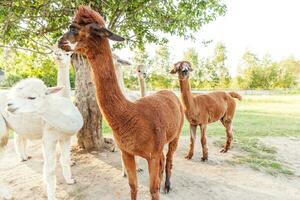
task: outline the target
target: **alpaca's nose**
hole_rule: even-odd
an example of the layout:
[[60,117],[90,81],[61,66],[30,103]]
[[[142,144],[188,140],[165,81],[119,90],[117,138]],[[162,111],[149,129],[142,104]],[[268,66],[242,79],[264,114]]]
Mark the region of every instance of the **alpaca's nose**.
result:
[[9,102],[7,105],[8,107],[13,105],[14,104]]

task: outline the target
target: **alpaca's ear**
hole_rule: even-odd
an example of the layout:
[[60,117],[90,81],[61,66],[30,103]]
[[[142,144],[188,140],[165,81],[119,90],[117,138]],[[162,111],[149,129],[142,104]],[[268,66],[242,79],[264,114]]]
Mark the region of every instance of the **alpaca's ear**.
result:
[[61,87],[60,86],[56,87],[53,87],[47,88],[46,95],[57,93],[63,89],[65,87]]
[[187,61],[183,61],[183,65],[188,68],[188,69],[191,73],[193,70],[191,62]]
[[109,36],[107,36],[110,40],[117,41],[122,41],[126,40],[122,37],[116,34],[105,28],[103,28],[105,33]]
[[102,37],[106,37],[110,39],[110,40],[117,41],[122,41],[126,40],[122,37],[116,34],[105,28],[101,27],[99,27],[99,25],[95,23],[93,23],[89,26],[91,27],[91,32],[97,35]]
[[119,58],[117,58],[117,62],[121,64],[122,65],[126,65],[131,66],[131,63],[129,61]]
[[178,70],[176,70],[178,69],[174,67],[170,72],[172,74],[176,74]]

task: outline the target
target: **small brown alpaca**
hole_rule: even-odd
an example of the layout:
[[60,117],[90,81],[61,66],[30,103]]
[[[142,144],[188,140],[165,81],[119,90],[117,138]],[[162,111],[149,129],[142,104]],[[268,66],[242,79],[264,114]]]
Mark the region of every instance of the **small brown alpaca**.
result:
[[[165,192],[169,192],[170,188],[170,180],[173,156],[178,144],[179,136],[183,125],[184,117],[184,113],[180,101],[173,92],[167,91],[160,91],[154,94],[142,98],[134,102],[127,100],[122,93],[118,84],[114,68],[111,50],[108,39],[119,41],[123,41],[124,39],[105,28],[105,21],[99,14],[88,7],[84,6],[80,6],[70,27],[67,33],[64,34],[60,41],[60,48],[69,51],[73,51],[86,55],[91,66],[96,87],[97,100],[102,112],[113,131],[113,135],[118,146],[121,150],[123,159],[126,169],[131,190],[131,200],[137,200],[137,181],[136,166],[134,156],[137,155],[146,159],[148,163],[150,182],[150,192],[153,200],[159,200],[159,190],[165,165],[166,175],[165,184],[164,188]],[[165,157],[163,153],[163,148],[166,143],[169,146],[165,164]]]
[[179,82],[180,84],[181,96],[183,104],[186,117],[190,124],[190,144],[189,151],[185,158],[187,159],[191,159],[193,155],[194,151],[194,144],[196,136],[196,129],[199,124],[201,131],[201,141],[203,154],[202,161],[206,161],[208,158],[208,150],[206,142],[206,130],[207,124],[220,120],[226,130],[227,140],[221,152],[226,153],[230,148],[233,138],[232,121],[234,116],[236,105],[234,98],[241,100],[242,98],[238,93],[232,92],[213,92],[206,94],[200,94],[192,95],[189,83],[189,72],[193,70],[190,62],[186,61],[182,61],[174,64],[173,68],[170,73],[173,74],[178,73]]

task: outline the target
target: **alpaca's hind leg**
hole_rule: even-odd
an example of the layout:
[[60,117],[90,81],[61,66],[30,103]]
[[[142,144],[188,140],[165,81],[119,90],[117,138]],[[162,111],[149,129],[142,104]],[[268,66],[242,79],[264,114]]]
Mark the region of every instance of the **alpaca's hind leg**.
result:
[[27,139],[24,138],[16,133],[14,133],[14,140],[15,148],[16,152],[20,158],[21,162],[26,161],[32,157],[27,156],[26,151],[26,149]]
[[56,146],[57,142],[56,138],[55,133],[51,133],[46,131],[48,133],[44,133],[43,138],[43,149],[44,167],[43,171],[44,181],[45,183],[47,188],[47,192],[48,200],[55,200],[56,182],[56,176],[55,172],[56,166]]
[[131,200],[136,200],[137,198],[137,178],[136,167],[135,160],[134,156],[127,153],[123,151],[122,152],[122,159],[127,172],[128,180],[131,190]]
[[226,129],[226,133],[227,139],[223,149],[219,152],[223,153],[226,153],[230,148],[231,144],[233,140],[233,135],[232,120],[228,119],[224,120],[225,119],[221,120],[221,121],[225,128]]
[[137,172],[143,172],[143,170],[140,166],[140,162],[141,158],[139,156],[135,156],[136,160]]
[[151,199],[154,200],[158,200],[160,199],[159,195],[160,181],[160,168],[161,156],[159,156],[148,160],[149,175],[150,181],[150,187]]
[[196,137],[196,132],[197,126],[195,125],[190,124],[190,142],[189,151],[187,155],[184,157],[189,160],[190,159],[193,157],[194,151],[194,145]]
[[122,157],[122,153],[121,151],[121,156],[122,166],[122,170],[121,174],[123,177],[127,177],[127,175],[125,165]]
[[[160,184],[161,186],[161,182],[163,179],[163,177],[165,165],[165,157],[163,151],[160,158],[160,162],[159,165],[160,163],[159,176],[160,180]],[[160,188],[160,186],[158,187]]]
[[208,149],[206,139],[206,129],[207,125],[205,124],[204,124],[200,126],[201,132],[201,139],[202,151],[203,155],[201,159],[203,161],[209,160],[208,159]]
[[75,179],[72,178],[71,167],[70,151],[70,147],[71,139],[72,138],[68,137],[59,140],[59,144],[61,152],[60,161],[63,173],[63,175],[68,185],[69,184],[73,184],[76,182]]
[[170,142],[168,148],[168,152],[166,156],[166,173],[165,186],[164,190],[166,194],[167,193],[169,192],[171,187],[170,180],[171,174],[173,163],[173,156],[177,148],[178,144],[178,142],[179,138],[175,138],[174,140]]

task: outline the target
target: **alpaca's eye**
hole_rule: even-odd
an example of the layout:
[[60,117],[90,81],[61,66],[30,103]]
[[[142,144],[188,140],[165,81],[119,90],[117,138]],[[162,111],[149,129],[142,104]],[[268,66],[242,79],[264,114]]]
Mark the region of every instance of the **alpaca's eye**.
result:
[[36,99],[36,97],[27,97],[27,99],[32,100]]
[[142,71],[138,70],[139,73]]
[[76,27],[75,27],[71,25],[69,28],[69,31],[74,33],[75,32],[77,31]]

